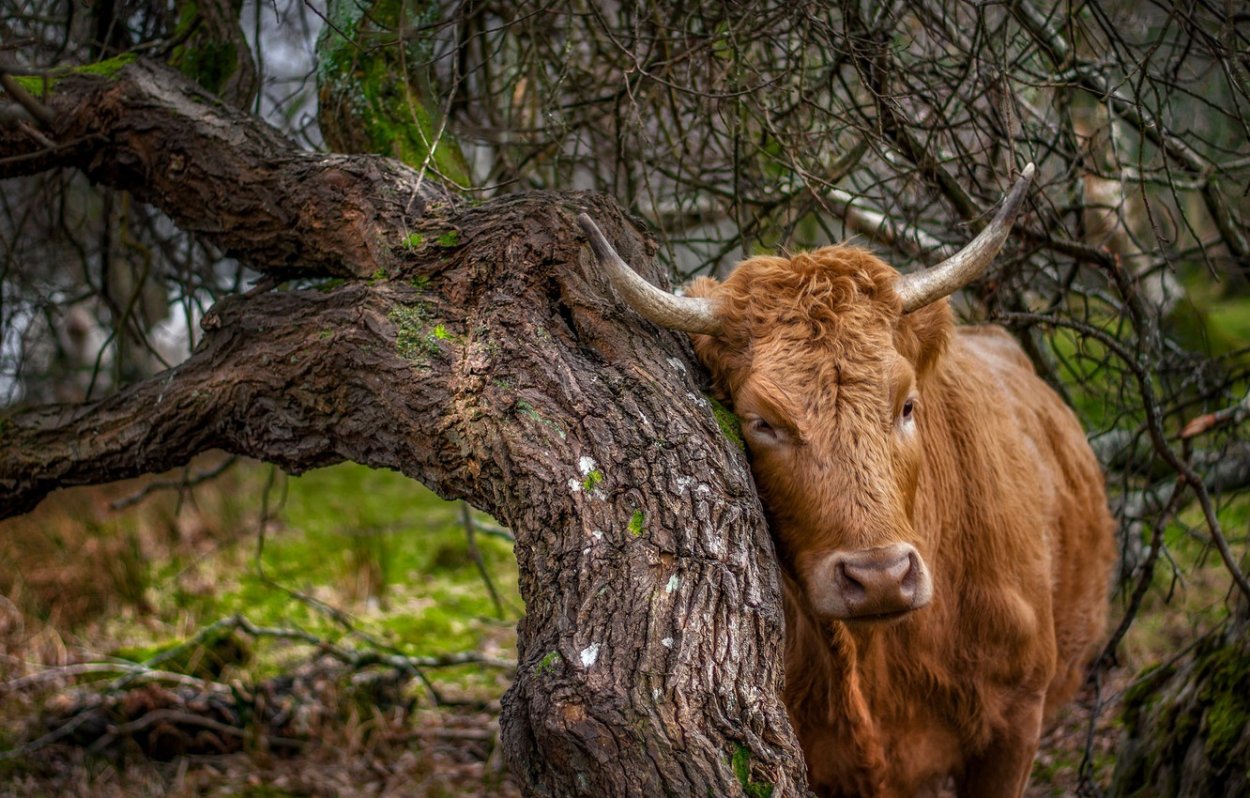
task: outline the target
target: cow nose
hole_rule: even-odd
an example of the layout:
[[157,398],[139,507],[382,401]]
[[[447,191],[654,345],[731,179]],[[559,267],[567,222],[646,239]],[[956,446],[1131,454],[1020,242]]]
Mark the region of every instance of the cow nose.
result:
[[900,543],[877,548],[854,551],[835,552],[826,563],[826,574],[832,577],[832,590],[820,601],[814,602],[835,617],[866,620],[882,616],[892,616],[926,605],[932,598],[932,586],[928,570],[916,549],[909,544]]

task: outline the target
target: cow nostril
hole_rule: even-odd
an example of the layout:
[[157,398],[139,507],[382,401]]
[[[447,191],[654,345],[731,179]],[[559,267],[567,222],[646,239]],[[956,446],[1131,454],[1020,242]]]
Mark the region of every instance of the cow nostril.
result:
[[836,577],[839,589],[845,598],[852,602],[861,601],[867,596],[867,588],[863,582],[853,576],[846,562],[838,562],[836,569]]
[[909,601],[913,600],[917,592],[919,567],[916,554],[913,552],[908,554],[906,561],[906,569],[899,581],[900,592],[903,597]]

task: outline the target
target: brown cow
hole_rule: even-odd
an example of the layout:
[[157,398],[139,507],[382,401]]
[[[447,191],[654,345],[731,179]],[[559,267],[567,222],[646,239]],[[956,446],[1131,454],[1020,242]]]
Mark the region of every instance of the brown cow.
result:
[[784,570],[787,626],[785,702],[806,755],[812,787],[823,796],[909,796],[935,793],[951,777],[960,796],[1020,796],[1045,722],[1074,693],[1105,629],[1113,531],[1100,470],[1075,416],[1037,375],[1013,338],[997,327],[954,327],[945,296],[979,274],[1002,245],[1032,175],[1029,166],[992,224],[964,251],[932,270],[905,277],[863,249],[836,245],[788,258],[756,257],[741,263],[723,283],[700,278],[683,298],[653,288],[627,267],[585,214],[578,219],[619,293],[652,322],[692,333],[697,353],[739,416]]

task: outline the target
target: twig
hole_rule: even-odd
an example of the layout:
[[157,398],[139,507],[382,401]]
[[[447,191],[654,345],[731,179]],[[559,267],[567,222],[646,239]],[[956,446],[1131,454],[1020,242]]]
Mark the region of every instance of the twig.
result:
[[47,150],[54,150],[58,145],[24,119],[20,119],[16,121],[15,126],[38,143]]
[[471,519],[474,527],[477,532],[502,539],[515,544],[515,536],[509,529],[503,526],[486,522],[476,519]]
[[184,470],[182,478],[176,479],[152,481],[135,493],[112,502],[109,507],[114,510],[121,510],[138,503],[151,494],[158,491],[171,489],[186,490],[218,477],[237,462],[237,456],[232,455],[218,465],[213,468],[194,475],[189,475],[189,469]]
[[307,632],[295,629],[256,626],[240,614],[218,622],[212,626],[233,628],[253,637],[267,637],[300,641],[316,647],[323,652],[348,665],[359,668],[375,664],[384,664],[403,670],[434,667],[447,667],[465,664],[476,664],[505,669],[515,669],[516,663],[510,660],[492,657],[475,652],[464,652],[432,656],[410,656],[391,651],[385,654],[377,651],[345,648]]
[[[1096,661],[1099,665],[1116,663],[1116,649],[1133,622],[1154,576],[1154,567],[1163,548],[1163,533],[1168,522],[1178,508],[1180,498],[1183,493],[1184,480],[1177,480],[1174,484],[1172,492],[1163,510],[1155,518],[1152,530],[1151,543],[1144,562],[1140,566],[1140,573],[1127,607],[1119,625],[1109,639]],[[1091,673],[1097,671],[1096,667]]]
[[497,615],[501,620],[505,618],[504,606],[492,580],[476,542],[476,527],[471,515],[471,508],[467,502],[461,501],[460,504],[462,520],[466,535],[467,547],[470,558],[474,563],[486,587],[494,605]]

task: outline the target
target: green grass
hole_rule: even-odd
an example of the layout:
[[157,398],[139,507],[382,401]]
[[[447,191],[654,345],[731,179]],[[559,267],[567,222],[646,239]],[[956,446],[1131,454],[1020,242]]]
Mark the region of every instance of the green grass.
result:
[[[131,612],[107,621],[112,652],[139,661],[192,636],[198,628],[238,612],[258,626],[297,628],[350,647],[366,647],[364,640],[344,636],[344,628],[319,608],[319,602],[345,612],[358,630],[411,656],[431,656],[479,649],[511,659],[515,641],[514,625],[524,607],[518,594],[516,565],[509,541],[479,533],[476,544],[509,612],[502,621],[470,556],[459,503],[442,501],[422,485],[396,473],[346,463],[287,480],[285,501],[273,515],[260,546],[255,529],[260,496],[248,495],[250,517],[242,516],[246,530],[203,556],[174,555],[149,564],[146,586],[147,613]],[[253,646],[256,656],[237,666],[253,677],[272,674],[290,659],[309,656],[310,647],[263,639]],[[461,686],[486,686],[497,690],[498,674],[470,667],[438,670],[433,676]],[[251,465],[250,483],[263,485],[269,467]],[[271,505],[279,504],[280,483],[272,490]]]
[[[220,614],[242,611],[258,623],[296,623],[325,629],[334,625],[301,600],[272,587],[272,582],[312,595],[329,593],[343,596],[350,608],[360,612],[359,624],[367,630],[385,637],[407,653],[426,655],[477,648],[483,644],[485,632],[495,629],[491,599],[470,559],[458,504],[442,501],[420,485],[398,474],[348,464],[320,470],[290,480],[289,494],[282,517],[287,529],[268,534],[260,561],[265,578],[254,572],[240,575],[237,587],[214,598]],[[509,544],[497,538],[478,536],[481,554],[513,606],[521,606],[516,590],[515,562]]]

